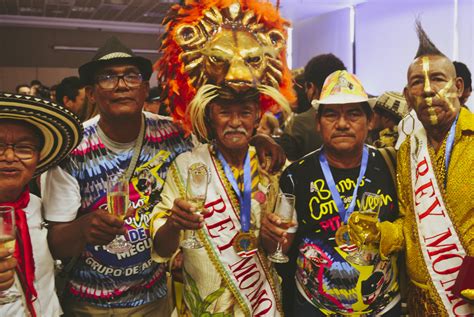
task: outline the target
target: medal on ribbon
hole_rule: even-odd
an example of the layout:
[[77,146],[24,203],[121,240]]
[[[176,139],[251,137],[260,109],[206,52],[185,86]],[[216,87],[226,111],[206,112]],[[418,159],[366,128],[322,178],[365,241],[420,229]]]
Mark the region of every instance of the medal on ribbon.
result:
[[337,230],[335,236],[335,240],[337,245],[340,246],[346,245],[350,245],[353,243],[351,243],[349,234],[348,230],[348,226],[344,224],[342,224]]
[[353,192],[351,202],[348,208],[346,209],[338,191],[323,149],[319,156],[319,162],[328,186],[341,218],[341,226],[336,230],[335,239],[338,246],[347,245],[347,246],[352,245],[348,232],[347,220],[354,210],[356,203],[359,186],[366,171],[368,163],[368,148],[364,145],[362,156],[360,169],[356,185]]
[[241,231],[235,237],[233,243],[234,250],[240,257],[250,257],[257,252],[257,239],[254,233],[250,229],[251,198],[251,176],[250,155],[248,151],[246,157],[244,164],[244,188],[243,193],[239,188],[238,184],[230,167],[221,153],[217,150],[217,156],[224,168],[225,175],[231,184],[239,200],[240,208],[240,215]]

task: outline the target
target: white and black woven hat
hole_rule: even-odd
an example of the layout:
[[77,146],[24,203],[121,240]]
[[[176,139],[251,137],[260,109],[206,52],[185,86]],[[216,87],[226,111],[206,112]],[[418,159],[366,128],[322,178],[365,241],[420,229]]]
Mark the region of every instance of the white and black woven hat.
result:
[[144,80],[148,81],[153,71],[151,61],[143,57],[135,55],[132,50],[127,47],[115,37],[111,37],[106,42],[97,52],[91,61],[79,67],[78,71],[82,82],[88,85],[92,85],[94,82],[94,76],[97,70],[104,66],[116,64],[129,64],[137,66],[141,73]]
[[401,93],[393,91],[387,91],[378,97],[375,104],[375,108],[379,108],[389,112],[395,116],[400,119],[404,118],[409,112],[408,105],[404,97]]
[[0,124],[4,119],[23,121],[28,123],[36,127],[41,132],[43,140],[43,146],[40,152],[40,158],[35,172],[35,176],[58,164],[78,145],[82,138],[83,132],[82,124],[74,114],[65,108],[51,101],[31,96],[10,93],[0,92]]

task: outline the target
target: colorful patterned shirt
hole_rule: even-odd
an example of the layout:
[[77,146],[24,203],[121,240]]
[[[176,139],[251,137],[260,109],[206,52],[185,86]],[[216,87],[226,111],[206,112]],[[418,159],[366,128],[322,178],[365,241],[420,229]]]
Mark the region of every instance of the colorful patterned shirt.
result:
[[[82,301],[96,306],[117,308],[122,307],[134,307],[154,301],[166,294],[166,285],[165,266],[152,261],[150,254],[152,243],[149,232],[150,214],[155,204],[159,202],[162,188],[170,164],[178,154],[190,150],[192,145],[189,139],[184,138],[181,132],[170,120],[146,112],[146,129],[142,148],[130,184],[130,206],[136,208],[136,216],[126,219],[127,239],[134,245],[130,251],[116,255],[105,250],[105,246],[97,245],[87,245],[72,270],[70,282],[67,287],[66,296],[76,301]],[[134,151],[133,145],[127,150],[113,151],[105,146],[98,130],[98,116],[85,123],[84,138],[81,143],[71,154],[68,160],[63,163],[61,168],[50,171],[46,181],[47,187],[45,201],[46,217],[49,221],[66,222],[100,208],[107,209],[106,180],[108,175],[114,175],[124,173],[131,161]]]

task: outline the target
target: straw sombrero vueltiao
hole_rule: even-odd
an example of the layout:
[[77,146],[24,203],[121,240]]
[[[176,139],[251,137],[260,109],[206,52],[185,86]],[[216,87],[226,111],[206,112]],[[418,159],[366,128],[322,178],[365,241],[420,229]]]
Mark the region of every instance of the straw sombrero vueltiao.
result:
[[4,119],[17,120],[29,123],[38,129],[42,134],[44,142],[42,149],[40,151],[40,158],[34,176],[38,175],[61,162],[78,144],[82,138],[83,132],[82,125],[77,117],[71,112],[65,108],[51,101],[32,96],[23,95],[11,93],[0,92],[0,122]]

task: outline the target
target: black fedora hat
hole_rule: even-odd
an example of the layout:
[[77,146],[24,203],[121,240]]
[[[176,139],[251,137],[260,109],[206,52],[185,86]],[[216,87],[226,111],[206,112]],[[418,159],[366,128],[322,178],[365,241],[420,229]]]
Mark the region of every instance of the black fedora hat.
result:
[[30,124],[37,128],[42,135],[43,143],[38,164],[34,176],[38,175],[61,162],[79,143],[82,139],[83,131],[82,125],[77,117],[71,112],[65,108],[49,100],[27,95],[0,92],[0,123],[4,120],[11,120],[22,121]]
[[91,86],[94,82],[94,74],[98,69],[107,65],[124,63],[127,64],[131,64],[137,66],[143,76],[143,80],[149,80],[153,70],[151,61],[145,58],[136,55],[115,37],[111,37],[106,42],[97,52],[91,61],[79,67],[79,73],[81,81]]

